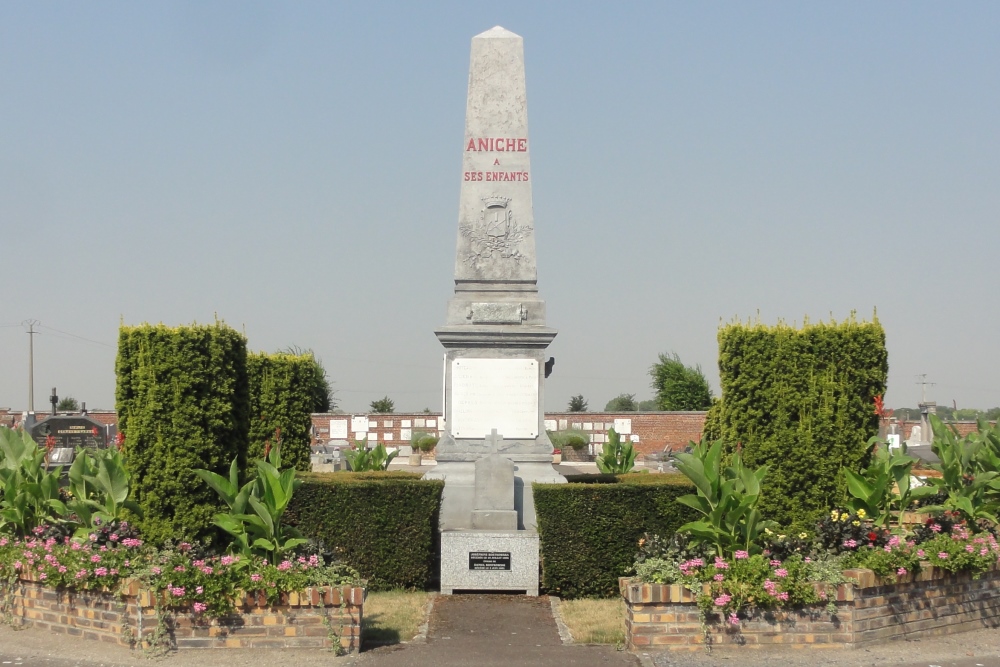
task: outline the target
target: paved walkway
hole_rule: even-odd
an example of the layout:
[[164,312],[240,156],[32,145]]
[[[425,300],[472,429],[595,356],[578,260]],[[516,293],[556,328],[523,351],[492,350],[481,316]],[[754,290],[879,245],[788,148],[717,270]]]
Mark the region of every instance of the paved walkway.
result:
[[604,646],[563,645],[547,597],[534,598],[503,595],[436,596],[425,643],[381,648],[362,654],[357,664],[374,667],[398,667],[421,666],[447,667],[536,666],[565,665],[577,667],[631,667],[639,665],[638,659],[633,655]]

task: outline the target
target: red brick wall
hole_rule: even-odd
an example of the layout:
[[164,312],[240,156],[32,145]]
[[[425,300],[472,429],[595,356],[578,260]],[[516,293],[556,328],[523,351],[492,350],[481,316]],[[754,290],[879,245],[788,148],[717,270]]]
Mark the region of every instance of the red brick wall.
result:
[[817,584],[837,606],[833,616],[822,608],[782,611],[741,621],[738,627],[712,617],[703,626],[693,593],[678,585],[649,585],[622,580],[622,594],[626,601],[626,633],[628,647],[633,650],[651,647],[694,650],[706,644],[733,644],[751,648],[771,644],[789,644],[812,647],[860,647],[891,639],[950,634],[983,627],[1000,628],[1000,570],[995,569],[976,580],[969,574],[951,574],[936,568],[926,567],[916,575],[908,575],[895,584],[879,580],[871,570],[848,570],[843,574],[853,582],[836,586]]
[[[338,642],[343,650],[357,652],[360,648],[360,633],[365,593],[363,588],[346,587],[342,589],[309,589],[302,594],[294,593],[284,596],[283,605],[268,607],[263,596],[245,595],[238,606],[238,613],[230,617],[215,619],[184,613],[170,613],[164,617],[170,644],[177,649],[214,648],[331,648]],[[11,610],[14,618],[26,624],[58,634],[145,648],[158,625],[153,596],[148,592],[140,590],[136,581],[129,584],[121,596],[109,593],[57,591],[38,582],[22,579],[15,587]]]

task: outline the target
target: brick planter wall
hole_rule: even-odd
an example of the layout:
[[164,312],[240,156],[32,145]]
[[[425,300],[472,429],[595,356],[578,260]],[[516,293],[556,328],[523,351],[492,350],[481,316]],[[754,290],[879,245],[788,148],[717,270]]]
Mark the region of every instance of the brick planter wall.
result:
[[1000,628],[1000,570],[995,569],[974,580],[970,574],[952,574],[928,566],[916,575],[901,577],[898,583],[883,582],[868,569],[846,570],[845,576],[854,581],[836,586],[816,584],[837,607],[832,615],[822,608],[768,612],[749,620],[741,618],[740,626],[729,625],[718,615],[711,616],[703,627],[694,595],[682,586],[637,583],[625,578],[620,580],[622,594],[626,602],[626,634],[628,649],[696,649],[707,644],[731,644],[753,647],[788,644],[814,648],[855,648],[894,638],[951,634],[984,627]]
[[[235,614],[217,620],[192,614],[171,612],[163,615],[167,642],[176,649],[215,648],[318,648],[333,649],[338,642],[343,651],[354,652],[359,651],[365,589],[360,587],[313,589],[285,595],[280,606],[267,606],[264,594],[245,594],[239,603]],[[30,579],[22,579],[10,590],[0,583],[0,608],[9,603],[12,616],[27,625],[48,630],[52,633],[134,647],[147,647],[158,626],[153,595],[133,581],[127,584],[122,595],[105,592],[74,592],[50,588]]]

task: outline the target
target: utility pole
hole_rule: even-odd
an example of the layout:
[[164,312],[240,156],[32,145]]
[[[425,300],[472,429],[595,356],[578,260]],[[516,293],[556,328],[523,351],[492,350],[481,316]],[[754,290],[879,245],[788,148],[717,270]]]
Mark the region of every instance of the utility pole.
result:
[[34,396],[33,387],[33,336],[40,333],[33,328],[41,323],[37,320],[31,319],[22,322],[22,326],[28,327],[29,343],[29,374],[28,391],[29,395],[28,400],[28,412],[33,413],[34,409],[33,396]]

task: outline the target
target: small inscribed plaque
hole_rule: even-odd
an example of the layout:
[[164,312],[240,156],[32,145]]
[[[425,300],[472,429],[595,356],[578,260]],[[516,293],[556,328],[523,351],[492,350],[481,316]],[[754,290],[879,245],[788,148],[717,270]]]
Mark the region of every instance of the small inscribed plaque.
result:
[[351,430],[355,432],[366,431],[368,430],[368,420],[366,414],[361,416],[353,416],[351,420]]
[[384,421],[383,423],[383,427],[388,428],[392,428],[394,424],[394,422],[390,420],[391,421]]
[[546,430],[553,431],[557,430],[557,420],[544,420],[544,426]]
[[348,420],[344,419],[331,419],[329,425],[329,434],[330,439],[348,439]]
[[580,430],[582,428],[582,424],[575,422],[571,424],[571,428],[574,429]]
[[426,422],[426,427],[429,428],[436,428],[436,423],[437,423],[435,419],[427,419]]
[[411,428],[411,420],[401,420],[401,427],[404,428]]
[[523,311],[520,303],[471,303],[471,317],[473,324],[521,324],[523,317]]
[[592,423],[583,423],[582,428],[584,429],[582,430],[590,431],[594,429],[594,424]]
[[394,434],[391,432],[387,432],[383,433],[383,439],[386,441],[392,441],[394,438]]
[[378,425],[377,421],[368,421],[367,427],[370,429],[373,429],[378,427]]
[[421,418],[417,418],[419,419],[414,419],[414,427],[425,427],[425,419]]
[[502,359],[460,358],[452,361],[451,378],[452,413],[450,423],[452,435],[459,438],[484,438],[494,429],[506,439],[536,438],[539,424],[538,363],[536,359]]
[[614,419],[614,427],[615,431],[619,434],[630,434],[632,430],[632,419]]
[[558,429],[561,430],[566,430],[568,427],[568,420],[564,419],[560,419],[559,421],[558,419]]
[[410,441],[412,437],[412,430],[408,428],[401,428],[400,431],[400,439],[406,441]]
[[631,434],[630,439],[631,437],[631,442],[636,443],[638,443],[640,439],[639,440],[639,435],[635,434]]
[[469,571],[480,571],[511,570],[511,552],[469,552]]

